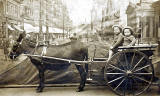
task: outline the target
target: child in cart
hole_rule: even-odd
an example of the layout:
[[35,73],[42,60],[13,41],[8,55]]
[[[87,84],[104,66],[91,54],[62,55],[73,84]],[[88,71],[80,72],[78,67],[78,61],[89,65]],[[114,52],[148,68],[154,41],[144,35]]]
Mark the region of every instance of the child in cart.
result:
[[136,42],[136,39],[133,35],[133,29],[130,27],[128,26],[124,28],[122,32],[123,36],[124,36],[123,45],[124,46],[134,46]]
[[123,29],[119,26],[114,26],[111,28],[113,28],[115,36],[113,37],[115,37],[112,45],[110,48],[109,53],[108,62],[110,60],[113,55],[114,54],[118,51],[118,47],[121,46],[134,46],[136,42],[136,40],[134,36],[133,35],[133,29],[132,28],[128,26],[126,27],[122,30]]
[[122,44],[123,40],[122,29],[122,27],[118,25],[114,25],[112,28],[114,33],[114,39],[112,44],[109,50],[109,54],[108,61],[110,60],[114,53],[118,52],[117,51],[118,46],[122,46],[123,42]]

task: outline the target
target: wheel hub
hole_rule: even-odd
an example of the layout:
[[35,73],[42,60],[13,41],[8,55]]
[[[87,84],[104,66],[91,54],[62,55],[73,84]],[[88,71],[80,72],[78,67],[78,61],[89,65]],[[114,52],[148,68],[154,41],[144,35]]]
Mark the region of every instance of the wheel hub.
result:
[[132,75],[132,71],[128,70],[127,69],[126,75],[127,77],[131,77]]

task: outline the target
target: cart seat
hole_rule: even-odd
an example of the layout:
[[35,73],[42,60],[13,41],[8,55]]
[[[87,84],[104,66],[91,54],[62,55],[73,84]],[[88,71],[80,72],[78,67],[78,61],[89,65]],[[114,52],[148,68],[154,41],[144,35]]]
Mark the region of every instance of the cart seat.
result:
[[137,44],[134,46],[121,46],[117,48],[120,50],[128,49],[132,49],[145,50],[155,50],[155,48],[159,45],[157,44]]
[[118,47],[118,51],[129,50],[134,50],[139,51],[145,54],[149,57],[153,55],[153,51],[155,51],[157,46],[159,45],[157,44],[137,44],[134,46],[122,46]]

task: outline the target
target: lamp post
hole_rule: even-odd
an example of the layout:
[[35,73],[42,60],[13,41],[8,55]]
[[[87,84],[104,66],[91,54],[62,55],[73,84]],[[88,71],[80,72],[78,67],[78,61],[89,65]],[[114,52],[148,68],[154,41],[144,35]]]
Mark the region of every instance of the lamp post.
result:
[[39,10],[39,38],[42,42],[43,38],[42,25],[42,2],[43,1],[39,0],[39,4],[40,2],[39,7],[40,5]]
[[63,40],[64,38],[64,7],[63,10],[63,14],[62,12],[63,18]]
[[24,10],[25,5],[23,4],[19,5],[22,7],[22,12],[20,17],[22,18],[22,23],[21,21],[22,25],[22,29],[24,30],[24,25],[25,13],[25,8]]
[[48,15],[49,11],[48,13],[49,7],[48,9],[49,3],[48,2],[50,1],[46,0],[46,39],[48,42],[49,38],[49,30],[48,29],[49,25],[48,20],[49,22],[48,17]]

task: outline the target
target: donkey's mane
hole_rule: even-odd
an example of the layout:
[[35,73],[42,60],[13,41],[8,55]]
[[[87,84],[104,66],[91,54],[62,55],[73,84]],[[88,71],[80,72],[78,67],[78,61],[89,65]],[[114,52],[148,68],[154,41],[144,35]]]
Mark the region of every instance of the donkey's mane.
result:
[[23,32],[24,33],[20,33],[18,38],[17,41],[17,42],[21,42],[21,40],[25,37],[25,33]]

